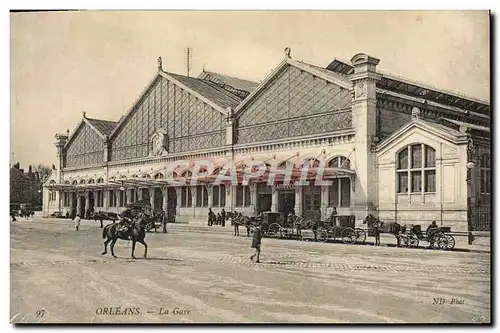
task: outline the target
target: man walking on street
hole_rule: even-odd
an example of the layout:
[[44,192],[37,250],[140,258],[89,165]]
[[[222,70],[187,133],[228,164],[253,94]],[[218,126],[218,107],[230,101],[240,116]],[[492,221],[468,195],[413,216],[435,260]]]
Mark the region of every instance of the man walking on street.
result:
[[256,249],[256,253],[250,257],[250,261],[251,259],[253,262],[254,257],[257,256],[256,261],[256,263],[260,263],[260,255],[261,249],[260,251],[261,245],[262,233],[260,223],[257,223],[255,227],[254,233],[253,236],[252,245],[251,247]]
[[77,214],[74,220],[75,225],[76,229],[77,232],[79,229],[80,224],[81,220],[79,214]]

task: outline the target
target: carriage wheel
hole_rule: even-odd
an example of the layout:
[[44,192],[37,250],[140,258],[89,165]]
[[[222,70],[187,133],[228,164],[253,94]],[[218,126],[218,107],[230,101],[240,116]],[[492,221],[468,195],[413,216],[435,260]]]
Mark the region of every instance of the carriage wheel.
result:
[[453,236],[449,235],[442,235],[437,242],[440,249],[445,250],[451,250],[453,249],[455,245],[455,241]]
[[281,226],[277,223],[272,223],[268,228],[268,229],[267,233],[269,237],[276,238],[282,237],[281,236]]
[[317,239],[319,242],[323,242],[323,243],[327,241],[329,237],[328,232],[328,231],[322,228],[318,228],[316,231]]
[[432,248],[436,250],[440,249],[440,243],[439,245],[440,240],[444,235],[442,232],[438,231],[431,233],[429,237],[428,235],[428,242],[432,244]]
[[356,233],[354,229],[350,228],[344,228],[341,233],[341,237],[342,241],[346,244],[354,244],[356,240]]
[[419,243],[419,239],[416,237],[409,237],[408,242],[408,247],[416,247],[414,248],[418,247]]
[[363,244],[365,242],[366,238],[366,233],[363,229],[357,228],[355,228],[355,242]]
[[409,245],[410,241],[408,236],[400,236],[400,246],[403,247],[409,247]]
[[255,231],[255,227],[251,226],[249,231],[250,237],[253,237],[253,235]]

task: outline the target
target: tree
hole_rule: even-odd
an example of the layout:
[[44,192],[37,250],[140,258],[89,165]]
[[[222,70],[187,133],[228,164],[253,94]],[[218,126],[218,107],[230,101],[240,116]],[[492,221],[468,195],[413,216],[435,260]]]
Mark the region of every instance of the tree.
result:
[[38,164],[33,167],[33,172],[38,172],[40,179],[40,180],[42,183],[46,181],[47,177],[51,174],[52,170],[53,169],[49,166],[44,165],[42,164]]

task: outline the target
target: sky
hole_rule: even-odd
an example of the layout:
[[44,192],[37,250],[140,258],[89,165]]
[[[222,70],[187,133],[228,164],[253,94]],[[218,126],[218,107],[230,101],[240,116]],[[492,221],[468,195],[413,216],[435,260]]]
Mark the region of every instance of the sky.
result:
[[19,161],[24,169],[29,164],[57,164],[54,134],[74,130],[82,118],[83,110],[89,117],[116,121],[127,112],[157,72],[157,57],[163,57],[163,70],[186,75],[185,48],[190,47],[193,53],[191,75],[197,76],[203,69],[260,82],[284,59],[284,47],[291,47],[291,58],[325,67],[335,58],[348,61],[357,53],[362,52],[380,59],[377,69],[443,89],[450,90],[488,101],[490,92],[489,19],[487,11],[410,11],[406,12],[390,11],[297,11],[237,12],[189,11],[157,11],[141,12],[92,11],[88,12],[10,13],[10,141],[11,163]]

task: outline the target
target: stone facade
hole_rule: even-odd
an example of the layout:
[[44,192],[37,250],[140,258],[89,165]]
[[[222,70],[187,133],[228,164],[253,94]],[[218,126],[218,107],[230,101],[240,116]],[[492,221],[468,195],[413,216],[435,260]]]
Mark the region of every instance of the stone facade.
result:
[[[428,99],[416,96],[415,89],[404,91],[411,84],[377,71],[379,60],[364,54],[355,54],[350,63],[327,68],[352,68],[350,72],[330,70],[292,60],[287,52],[286,57],[262,83],[253,85],[247,81],[238,86],[238,79],[221,76],[208,82],[214,74],[203,74],[197,79],[164,72],[162,68],[126,116],[118,123],[103,123],[83,117],[80,127],[94,132],[79,143],[80,137],[64,135],[55,136],[60,162],[59,168],[45,184],[44,195],[51,189],[57,191],[57,202],[48,203],[45,216],[56,210],[73,214],[90,205],[96,210],[120,212],[127,203],[148,197],[154,209],[164,209],[173,221],[206,224],[208,208],[212,207],[213,213],[236,210],[246,215],[254,215],[264,210],[291,212],[313,219],[325,219],[335,207],[339,215],[354,215],[358,226],[368,213],[376,214],[383,220],[426,224],[434,219],[457,230],[468,230],[467,216],[470,206],[469,142],[474,133],[470,130],[460,130],[441,122],[443,118],[456,122],[468,115],[464,123],[477,129],[489,118],[489,104],[456,96],[445,100],[446,93],[425,88]],[[253,161],[264,161],[269,168],[279,168],[289,161],[299,166],[306,162],[315,165],[321,163],[336,170],[330,185],[284,186],[278,182],[270,186],[256,180],[236,186],[213,187],[210,183],[194,186],[172,187],[163,181],[167,175],[167,164],[185,160],[192,163],[174,171],[179,176],[189,176],[196,161],[207,160],[220,167],[231,160],[236,165],[251,165]],[[92,153],[102,148],[102,161],[95,157],[92,163],[80,163],[91,155],[72,146],[87,147],[96,140],[101,141],[90,145]],[[412,163],[420,159],[419,166],[403,168],[399,165],[405,154],[415,155]],[[80,151],[82,156],[78,163],[68,164],[68,152]],[[482,144],[489,148],[489,128],[483,130]],[[473,177],[484,175],[477,170]],[[472,180],[476,190],[479,181]]]

